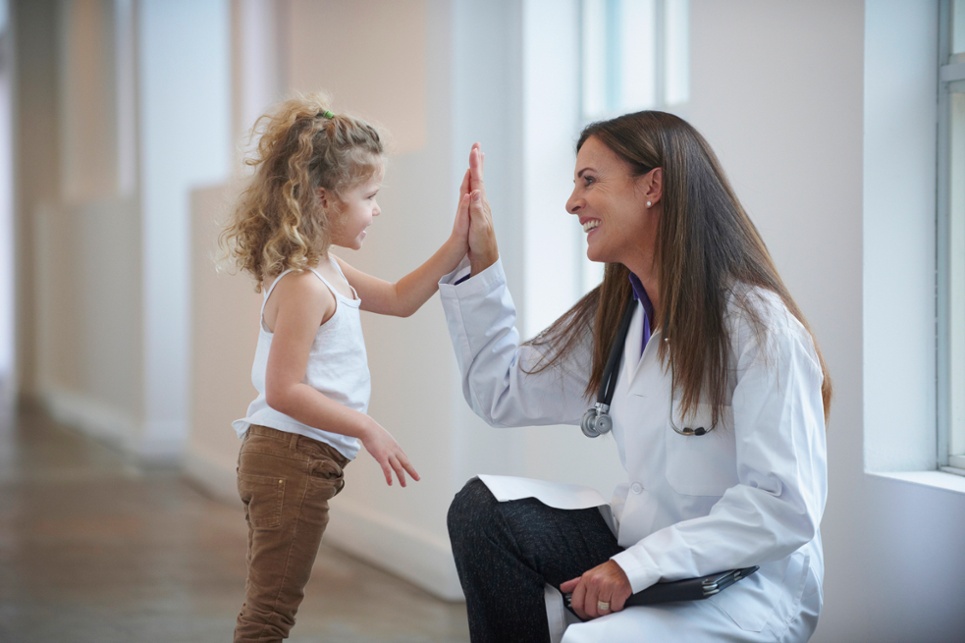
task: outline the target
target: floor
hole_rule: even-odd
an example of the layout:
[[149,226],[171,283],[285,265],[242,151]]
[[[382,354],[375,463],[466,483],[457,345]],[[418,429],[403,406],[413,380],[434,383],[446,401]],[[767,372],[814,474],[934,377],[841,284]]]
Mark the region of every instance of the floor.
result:
[[[134,643],[197,643],[229,641],[243,593],[246,526],[240,508],[208,499],[172,470],[142,470],[113,450],[62,425],[37,410],[0,410],[0,643]],[[468,642],[464,604],[439,601],[419,588],[324,545],[290,642]]]

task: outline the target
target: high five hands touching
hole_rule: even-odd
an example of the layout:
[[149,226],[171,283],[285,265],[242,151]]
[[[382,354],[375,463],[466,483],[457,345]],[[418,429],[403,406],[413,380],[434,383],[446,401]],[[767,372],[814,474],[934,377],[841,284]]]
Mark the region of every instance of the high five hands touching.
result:
[[477,274],[497,261],[499,256],[489,203],[486,197],[484,179],[484,156],[479,143],[474,143],[469,154],[469,166],[460,188],[460,200],[454,230],[464,230],[467,235],[468,251],[472,275]]
[[[497,261],[498,254],[490,207],[485,194],[483,171],[484,159],[480,144],[476,143],[472,146],[469,157],[469,165],[460,187],[460,198],[449,242],[449,246],[459,246],[468,252],[472,274],[477,274]],[[368,416],[363,416],[366,425],[358,432],[363,446],[380,465],[387,484],[392,485],[394,473],[402,487],[406,486],[406,474],[416,481],[420,478],[404,451],[389,432]]]

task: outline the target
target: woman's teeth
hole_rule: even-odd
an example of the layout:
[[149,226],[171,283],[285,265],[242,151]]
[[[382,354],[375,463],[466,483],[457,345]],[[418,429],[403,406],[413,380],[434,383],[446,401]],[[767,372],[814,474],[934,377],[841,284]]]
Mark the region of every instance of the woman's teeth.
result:
[[600,222],[597,220],[589,220],[582,225],[583,229],[585,233],[599,226]]

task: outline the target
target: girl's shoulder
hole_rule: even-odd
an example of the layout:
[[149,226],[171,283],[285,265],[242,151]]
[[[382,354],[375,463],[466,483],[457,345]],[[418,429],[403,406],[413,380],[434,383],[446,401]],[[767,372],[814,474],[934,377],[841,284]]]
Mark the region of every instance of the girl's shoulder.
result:
[[332,292],[312,270],[299,270],[285,273],[275,279],[269,288],[263,311],[263,322],[266,328],[273,331],[279,310],[284,309],[291,311],[298,317],[304,317],[320,324],[328,320],[336,310],[336,299]]
[[263,285],[263,290],[269,298],[277,294],[281,295],[284,293],[297,292],[305,294],[327,290],[319,275],[315,273],[315,269],[306,269],[304,270],[290,270],[266,280]]
[[358,296],[344,271],[344,267],[349,266],[343,260],[333,255],[329,255],[328,259],[323,259],[315,269],[317,275],[326,282],[328,286],[336,291],[345,298],[351,300],[357,299]]

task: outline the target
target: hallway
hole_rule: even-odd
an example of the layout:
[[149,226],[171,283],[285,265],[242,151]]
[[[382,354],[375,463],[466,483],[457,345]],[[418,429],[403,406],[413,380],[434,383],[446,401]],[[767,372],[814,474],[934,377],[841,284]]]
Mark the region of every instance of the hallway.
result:
[[[77,433],[36,410],[13,411],[0,408],[0,643],[198,643],[230,641],[235,615],[243,597],[246,529],[241,508],[207,499],[173,470],[145,470],[124,460],[115,450]],[[340,641],[344,643],[468,641],[464,604],[442,602],[408,583],[323,545],[290,642]]]

